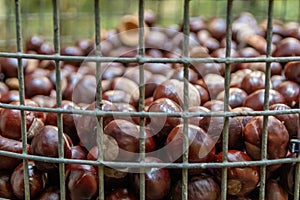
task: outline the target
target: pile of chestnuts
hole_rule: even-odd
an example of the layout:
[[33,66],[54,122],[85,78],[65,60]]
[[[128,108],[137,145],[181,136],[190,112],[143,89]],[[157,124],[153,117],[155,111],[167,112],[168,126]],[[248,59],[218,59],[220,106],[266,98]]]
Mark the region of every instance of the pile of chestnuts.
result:
[[[143,84],[140,83],[139,63],[129,62],[101,62],[101,83],[97,83],[95,61],[68,60],[59,61],[60,74],[61,108],[68,110],[92,110],[99,109],[105,112],[147,112],[162,113],[162,115],[152,115],[144,119],[145,126],[141,128],[139,116],[125,115],[106,115],[99,120],[97,116],[68,113],[62,114],[62,142],[65,159],[98,160],[100,151],[104,161],[124,162],[140,162],[140,153],[141,131],[145,137],[145,163],[182,163],[184,151],[183,147],[184,137],[188,140],[188,163],[222,163],[223,148],[224,118],[200,115],[212,112],[224,112],[225,63],[190,63],[188,70],[188,102],[184,98],[184,66],[179,63],[144,63],[143,68]],[[25,110],[26,135],[22,137],[21,111],[16,109],[0,108],[0,150],[21,154],[23,150],[22,138],[27,137],[27,152],[31,155],[59,158],[59,133],[57,125],[58,113]],[[243,62],[230,64],[229,107],[225,109],[234,112],[263,111],[266,80],[266,62]],[[21,64],[24,74],[24,83],[25,106],[37,107],[57,108],[56,62],[52,60],[24,59]],[[263,133],[263,116],[243,116],[229,117],[228,126],[228,162],[245,162],[261,160],[261,153]],[[225,57],[226,43],[226,20],[219,17],[206,18],[200,17],[191,17],[189,25],[189,55],[194,58],[218,58]],[[300,61],[270,63],[271,78],[269,79],[269,110],[291,110],[299,107],[300,79]],[[184,36],[182,23],[163,28],[158,25],[153,11],[145,10],[145,56],[153,58],[181,58],[183,53]],[[266,56],[266,47],[267,21],[259,23],[250,13],[242,13],[232,21],[232,34],[231,57],[252,58]],[[289,149],[290,140],[298,138],[298,114],[291,113],[269,116],[267,126],[267,160],[296,157]],[[124,57],[135,58],[139,53],[137,36],[138,26],[136,16],[127,16],[122,18],[120,27],[111,30],[101,31],[101,55],[109,57]],[[59,164],[40,160],[28,160],[30,199],[60,199]],[[98,166],[79,164],[65,164],[65,177],[66,199],[76,200],[83,199],[97,199],[99,194]],[[182,189],[182,169],[149,167],[145,172],[145,195],[147,200],[174,199],[181,199]],[[129,168],[121,169],[109,166],[104,166],[104,188],[106,200],[126,199],[135,200],[139,199],[140,173]],[[194,168],[188,170],[188,200],[217,200],[221,198],[222,168]],[[229,199],[258,199],[261,179],[259,166],[228,167],[227,194]],[[293,196],[296,163],[280,164],[267,166],[265,199],[287,200]],[[22,159],[0,155],[0,198],[15,199],[24,199],[24,168]],[[273,57],[300,56],[300,25],[293,22],[285,23],[274,19],[271,52]],[[2,104],[20,105],[18,73],[18,60],[14,58],[0,58],[0,100]],[[66,56],[95,56],[95,43],[93,39],[79,39],[75,44],[62,46],[59,53]],[[53,45],[42,36],[34,35],[25,41],[24,52],[31,54],[51,55],[55,53]],[[181,113],[187,108],[190,113],[200,113],[196,116],[189,118],[187,129],[183,125],[184,120],[180,117],[163,115]],[[101,149],[97,149],[98,132],[103,132]],[[102,91],[100,109],[96,102],[96,91]],[[144,88],[144,94],[140,94],[140,88]]]

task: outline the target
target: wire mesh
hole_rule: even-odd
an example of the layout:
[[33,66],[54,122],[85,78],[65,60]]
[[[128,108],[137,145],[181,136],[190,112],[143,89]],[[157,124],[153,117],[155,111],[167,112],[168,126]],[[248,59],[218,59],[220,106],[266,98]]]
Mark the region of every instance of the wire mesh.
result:
[[[250,5],[251,1],[192,1],[188,0],[180,1],[155,1],[151,8],[159,10],[158,17],[159,21],[173,22],[179,18],[183,20],[183,32],[185,36],[190,35],[189,22],[191,16],[197,16],[203,5],[208,4],[213,7],[211,15],[218,15],[226,18],[226,52],[224,58],[190,58],[189,37],[184,37],[182,49],[183,55],[178,58],[150,58],[145,55],[145,41],[144,13],[146,6],[153,2],[140,0],[130,4],[129,14],[134,10],[138,12],[139,31],[138,52],[136,57],[103,57],[101,53],[101,37],[102,31],[116,25],[115,21],[110,24],[109,17],[111,13],[104,8],[114,7],[114,3],[105,4],[106,1],[95,0],[93,4],[86,0],[86,11],[81,11],[79,7],[83,5],[81,1],[75,1],[71,10],[63,11],[63,7],[58,0],[46,1],[39,1],[39,13],[30,13],[30,1],[5,1],[6,12],[2,20],[5,24],[6,30],[0,44],[3,49],[0,53],[0,57],[18,58],[18,77],[20,105],[14,105],[0,103],[0,107],[4,109],[15,109],[21,111],[22,136],[23,150],[22,154],[0,151],[0,155],[22,159],[24,163],[24,168],[27,169],[29,160],[59,163],[60,199],[66,199],[67,193],[65,186],[66,182],[65,165],[70,164],[84,164],[98,166],[98,180],[99,184],[98,199],[105,200],[105,189],[104,174],[105,166],[127,168],[139,168],[142,172],[149,167],[157,168],[164,167],[172,169],[177,168],[182,169],[182,194],[181,199],[188,200],[189,169],[204,168],[202,169],[218,168],[222,169],[221,192],[221,199],[228,199],[227,188],[227,169],[231,167],[237,167],[260,166],[260,183],[259,198],[264,200],[266,194],[267,166],[271,165],[289,163],[296,163],[294,199],[299,199],[300,157],[291,158],[267,159],[268,135],[267,127],[268,123],[268,116],[272,115],[293,114],[300,114],[300,108],[288,110],[269,110],[269,98],[271,71],[271,62],[281,62],[300,61],[300,57],[296,56],[288,57],[271,57],[272,33],[272,20],[278,16],[284,21],[294,20],[299,17],[292,15],[287,11],[290,9],[288,1],[253,1],[263,9],[260,14],[267,18],[266,57],[244,58],[235,58],[231,56],[232,30],[232,21],[238,10],[245,4]],[[184,64],[184,84],[183,91],[184,101],[183,113],[129,112],[117,112],[104,111],[102,107],[102,78],[101,73],[102,63],[110,62],[137,63],[139,70],[139,99],[138,106],[140,111],[145,109],[145,84],[144,63],[161,63]],[[105,161],[101,150],[96,160],[66,159],[64,155],[63,120],[63,114],[73,114],[97,116],[99,123],[96,142],[99,150],[103,145],[103,118],[107,116],[122,116],[139,117],[139,133],[141,138],[139,143],[140,157],[140,162],[121,162]],[[189,69],[190,63],[218,63],[225,64],[225,79],[224,112],[194,113],[188,112],[189,96],[189,89],[188,85]],[[145,119],[152,116],[178,117],[183,119],[184,140],[183,145],[184,150],[182,163],[145,163]],[[264,110],[249,112],[229,112],[229,94],[231,70],[232,64],[239,63],[250,63],[259,62],[265,63],[265,83]],[[95,77],[97,85],[95,110],[66,110],[62,108],[61,74],[60,61],[89,61],[97,63]],[[219,117],[224,117],[224,127],[222,145],[222,163],[189,163],[188,119],[196,116]],[[22,59],[55,60],[56,100],[57,108],[38,108],[25,105],[24,82]],[[229,118],[237,116],[263,116],[263,133],[261,149],[261,160],[242,162],[228,162]],[[57,113],[57,124],[59,136],[59,158],[54,158],[32,155],[27,152],[26,122],[25,111],[39,111],[47,113]],[[23,51],[23,40],[30,35],[32,30],[28,28],[34,20],[38,20],[35,32],[45,35],[53,40],[55,53],[51,55],[28,54]],[[91,56],[64,56],[60,54],[62,43],[67,44],[83,36],[89,38],[94,37],[96,46],[95,55]],[[146,199],[146,183],[145,174],[141,173],[139,177],[139,199]],[[25,199],[30,199],[30,191],[28,170],[24,170]],[[167,20],[164,14],[166,8],[162,4],[172,4],[177,12]],[[87,21],[94,20],[94,26],[87,26],[84,33],[75,24],[79,20]],[[282,4],[282,10],[275,12],[274,5]],[[118,17],[127,14],[126,9],[121,9]],[[52,6],[52,11],[47,7],[48,3]],[[298,138],[300,138],[300,130],[298,130]],[[21,10],[20,2],[24,4]],[[70,29],[71,34],[66,32]]]

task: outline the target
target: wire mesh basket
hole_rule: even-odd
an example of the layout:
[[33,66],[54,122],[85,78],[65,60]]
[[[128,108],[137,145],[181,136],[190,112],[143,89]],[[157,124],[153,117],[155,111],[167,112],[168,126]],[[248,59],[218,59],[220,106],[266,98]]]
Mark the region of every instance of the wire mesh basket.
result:
[[11,199],[200,199],[299,199],[300,184],[299,159],[300,132],[299,128],[300,60],[300,37],[299,14],[300,1],[275,0],[247,1],[229,0],[211,1],[184,0],[120,1],[32,1],[2,1],[0,21],[3,27],[0,33],[1,82],[0,89],[0,198]]

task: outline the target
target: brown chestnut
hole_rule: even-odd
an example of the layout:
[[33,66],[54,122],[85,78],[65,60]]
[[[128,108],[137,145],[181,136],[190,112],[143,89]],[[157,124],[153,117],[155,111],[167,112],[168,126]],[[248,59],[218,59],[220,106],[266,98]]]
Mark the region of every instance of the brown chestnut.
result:
[[42,95],[49,96],[54,87],[52,83],[49,78],[45,76],[32,75],[28,75],[26,76],[25,77],[25,93],[28,98],[30,98],[36,95]]
[[130,200],[137,200],[137,199],[133,193],[127,188],[118,188],[113,190],[106,195],[105,200],[125,200],[123,199]]
[[[252,108],[252,109],[257,111],[265,109],[264,108],[264,97],[265,89],[260,89],[248,95],[244,102],[243,106]],[[269,94],[269,105],[272,105],[278,103],[285,103],[285,100],[283,96],[278,92],[276,90],[270,89]]]
[[[145,184],[146,198],[150,200],[155,200],[162,199],[167,196],[170,190],[171,186],[171,178],[168,169],[164,168],[148,168],[145,173]],[[139,173],[135,173],[134,175],[133,173],[133,186],[137,194],[139,192],[140,187],[139,189],[140,184]],[[163,162],[159,159],[154,157],[146,157],[145,160],[146,163],[158,163]]]
[[287,105],[293,108],[294,107],[298,106],[299,102],[300,86],[296,82],[290,81],[285,81],[281,83],[274,89],[276,90],[284,97]]
[[298,61],[294,61],[296,62],[289,62],[285,65],[284,70],[284,74],[287,80],[293,81],[299,84],[300,84],[300,62]]
[[[291,114],[293,113],[289,114],[275,115],[276,118],[282,122],[285,126],[289,134],[290,138],[296,138],[298,133],[299,118],[298,114]],[[284,104],[272,104],[269,109],[272,110],[288,110],[292,109],[288,106]]]
[[92,199],[96,197],[98,189],[98,178],[96,169],[92,166],[88,165],[70,164],[66,166],[66,182],[67,190],[71,200],[73,200]]
[[[45,188],[47,180],[47,178],[46,174],[37,169],[33,161],[28,161],[29,181],[30,194],[30,198],[34,198],[38,196]],[[10,182],[11,182],[12,189],[14,193],[14,195],[20,199],[24,199],[25,198],[24,179],[24,170],[23,163],[20,163],[14,170],[11,176]]]
[[[220,187],[216,182],[212,176],[204,173],[198,174],[200,175],[190,177],[188,181],[188,187],[187,185],[188,191],[187,190],[188,196],[188,200],[196,200],[194,199],[201,200],[219,200],[221,195],[221,192]],[[175,185],[172,191],[172,199],[175,200],[181,200],[182,194],[182,182],[180,179]]]
[[[188,152],[189,156],[189,163],[210,162],[214,159],[215,153],[215,142],[210,135],[206,133],[203,129],[197,126],[189,124],[188,127],[188,138],[189,148]],[[168,136],[165,146],[167,154],[167,158],[169,162],[182,162],[182,156],[184,152],[183,149],[184,132],[183,131],[183,124],[181,124],[172,129],[172,130]],[[190,172],[194,174],[197,173],[201,173],[201,168],[196,170],[190,170]]]
[[[289,138],[289,134],[286,128],[282,122],[272,116],[268,116],[267,133],[268,133],[267,144],[267,159],[276,159],[283,158],[287,155]],[[261,150],[263,130],[263,116],[258,116],[252,118],[246,125],[244,129],[244,138],[246,150],[247,154],[255,160],[261,160]],[[268,171],[271,172],[280,167],[280,163],[279,165],[274,165],[268,166]]]
[[[5,137],[17,140],[21,140],[21,115],[20,110],[8,109],[2,109],[0,112],[1,112],[0,119],[0,128],[1,134],[4,138]],[[25,115],[27,132],[27,136],[30,136],[29,132],[28,132],[30,128],[35,120],[39,120],[43,123],[45,121],[45,117],[44,113],[41,112],[25,111]],[[39,107],[38,104],[31,100],[27,99],[25,101],[25,105],[28,106]],[[16,101],[9,103],[12,105],[20,105],[20,101]]]
[[250,94],[257,90],[265,88],[265,73],[260,71],[254,71],[244,77],[241,83],[241,89],[242,89],[249,94]]
[[[227,169],[228,173],[227,182],[227,188],[228,194],[233,196],[244,197],[246,196],[254,190],[257,186],[259,182],[259,168],[256,166],[251,166],[249,167],[231,167]],[[235,150],[229,150],[228,153],[227,158],[228,162],[245,162],[253,160],[245,153],[241,151]],[[218,167],[218,169],[214,169],[216,176],[219,181],[221,180],[221,171]],[[221,151],[216,157],[216,161],[218,162],[222,162],[222,158],[223,154]]]
[[266,200],[275,200],[273,199],[280,200],[288,200],[288,192],[280,185],[279,181],[278,181],[274,179],[269,179],[266,184]]
[[25,47],[26,45],[26,51],[33,51],[37,52],[40,47],[42,44],[43,42],[44,44],[44,40],[43,36],[39,35],[34,35],[32,36],[27,39],[26,40]]
[[275,57],[282,57],[295,56],[299,56],[300,54],[300,41],[294,38],[290,37],[287,37],[282,40],[276,45],[276,49],[273,53],[272,55]]
[[11,184],[10,182],[11,172],[7,170],[1,170],[0,173],[0,198],[11,199],[14,197],[14,196]]
[[[174,79],[170,79],[165,81],[161,84],[157,86],[153,94],[154,101],[155,100],[161,98],[168,98],[174,101],[178,104],[183,108],[184,104],[184,100],[183,96],[184,92],[184,86],[183,81],[181,81]],[[190,83],[188,83],[189,92],[188,95],[189,99],[188,106],[190,107],[194,106],[198,106],[201,104],[200,100],[201,100],[198,92],[196,88]]]
[[46,188],[38,198],[40,200],[59,200],[60,198],[60,189],[54,186],[54,187],[52,186],[48,186],[50,187]]
[[[243,90],[239,88],[229,88],[229,106],[232,108],[234,108],[242,106],[247,96],[247,93]],[[225,91],[223,91],[219,93],[216,99],[225,101],[224,100]]]
[[[0,60],[1,70],[3,74],[4,74],[6,78],[18,77],[18,59],[16,58],[4,58]],[[22,58],[21,65],[24,71],[25,70],[28,64],[27,60]]]
[[[31,143],[32,153],[32,154],[41,156],[52,157],[56,158],[59,156],[58,145],[58,128],[54,126],[48,125],[47,125],[42,128],[38,134],[34,136]],[[52,172],[57,170],[58,168],[58,164],[52,163],[47,163],[39,161],[35,161],[36,167],[42,171],[47,172]],[[71,152],[71,148],[72,144],[70,139],[64,134],[63,137],[64,153],[64,157],[67,158],[71,158],[72,154]]]

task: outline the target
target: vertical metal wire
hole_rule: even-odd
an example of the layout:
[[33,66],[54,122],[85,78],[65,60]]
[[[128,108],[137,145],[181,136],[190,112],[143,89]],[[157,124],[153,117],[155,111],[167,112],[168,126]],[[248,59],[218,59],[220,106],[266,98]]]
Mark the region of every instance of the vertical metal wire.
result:
[[[54,39],[53,39],[55,54],[58,55],[60,54],[60,29],[59,18],[60,20],[59,13],[59,5],[58,0],[52,0],[53,10],[53,29]],[[55,59],[56,84],[56,100],[57,108],[61,108],[62,95],[61,86],[61,75],[60,64],[59,66],[60,61]],[[64,158],[64,149],[63,128],[62,115],[61,113],[57,113],[57,117],[58,139],[58,148],[59,158],[62,159]],[[66,195],[65,184],[65,164],[63,163],[59,163],[59,167],[60,189],[60,200],[64,200]]]
[[[226,50],[225,55],[228,59],[231,55],[232,30],[232,14],[233,0],[229,0],[227,1],[226,22]],[[222,138],[222,162],[225,163],[227,162],[228,148],[229,122],[229,118],[225,116],[224,121],[224,126]],[[225,84],[224,111],[229,111],[229,98],[230,78],[230,64],[226,62],[225,69]],[[222,169],[222,174],[221,195],[221,199],[226,199],[227,195],[227,168],[225,167],[223,168]]]
[[[300,162],[296,163],[295,171],[294,188],[294,200],[299,200],[300,196],[300,168],[300,163],[298,163]],[[298,122],[298,133],[297,138],[300,139],[300,119]],[[298,152],[298,158],[300,158],[300,154]],[[300,118],[300,114],[298,114],[299,120]],[[300,108],[300,104],[299,102],[299,106]],[[300,97],[299,98],[300,100]]]
[[[268,13],[267,34],[267,43],[266,56],[269,57],[271,56],[272,34],[272,30],[273,28],[272,24],[273,6],[273,0],[269,0],[268,9]],[[263,128],[262,139],[261,156],[261,160],[266,160],[267,158],[267,148],[268,142],[267,144],[268,136],[268,116],[264,116],[263,119]],[[265,83],[264,104],[264,110],[269,110],[269,99],[270,83],[271,71],[270,67],[271,63],[270,62],[266,62]],[[266,175],[266,165],[262,165],[260,169],[260,196],[259,194],[260,199],[265,199],[265,195]]]
[[[22,41],[21,24],[21,20],[20,22],[21,17],[21,13],[20,4],[19,0],[15,0],[15,15],[16,29],[17,49],[17,53],[21,53],[23,48],[22,47]],[[19,87],[20,105],[25,105],[24,83],[24,73],[23,69],[22,58],[18,58],[18,77]],[[23,153],[25,156],[28,152],[27,151],[27,144],[26,123],[25,112],[26,111],[22,110],[20,111],[21,117],[21,127],[22,143],[22,147]],[[28,166],[28,161],[27,159],[23,159],[24,179],[24,192],[25,190],[24,198],[26,199],[30,199],[29,175]]]
[[13,25],[11,18],[12,13],[11,8],[11,2],[13,1],[9,0],[7,0],[5,1],[6,13],[6,23],[5,21],[6,28],[5,26],[6,30],[6,39],[5,41],[6,49],[9,50],[11,45],[10,43],[11,41],[11,37],[10,33],[12,33],[13,32],[12,27],[12,23]]
[[[103,161],[103,153],[102,149],[103,143],[103,117],[97,117],[98,121],[97,134],[97,138],[98,156],[97,161],[101,164],[99,165],[98,166],[98,171],[99,193],[99,200],[103,200],[105,199],[104,194],[104,167],[102,163]],[[94,6],[95,28],[95,37],[96,49],[95,53],[97,57],[101,57],[101,30],[100,5],[99,0],[95,0],[94,2]],[[96,86],[97,84],[96,93],[96,110],[101,110],[102,108],[102,88],[101,81],[102,83],[101,67],[101,63],[97,61],[96,64]]]
[[45,1],[39,1],[39,28],[38,33],[41,34],[42,34],[45,29],[45,24],[44,26],[45,22]]
[[[138,16],[139,30],[139,37],[138,52],[138,56],[142,58],[145,54],[144,41],[144,0],[139,0]],[[144,79],[144,64],[140,62],[139,67],[139,111],[143,111],[144,109],[145,90]],[[145,159],[145,136],[146,138],[145,131],[145,121],[144,117],[140,117],[140,147],[139,145],[140,153],[140,162],[144,163]],[[141,171],[144,173],[140,173],[139,179],[140,187],[140,200],[144,200],[146,198],[145,191],[145,175],[144,170]]]
[[[184,37],[183,46],[183,57],[188,59],[189,55],[189,36],[190,32],[189,27],[189,6],[190,0],[185,0],[184,3],[183,30]],[[183,146],[183,163],[187,164],[188,162],[189,155],[188,154],[189,145],[188,132],[188,118],[185,117],[183,120],[184,123],[183,128],[184,137]],[[184,112],[188,112],[189,98],[189,83],[188,79],[189,73],[188,69],[189,65],[190,64],[186,63],[184,65],[184,94],[184,109],[183,107]],[[183,167],[182,172],[182,200],[187,200],[188,198],[188,169]]]

